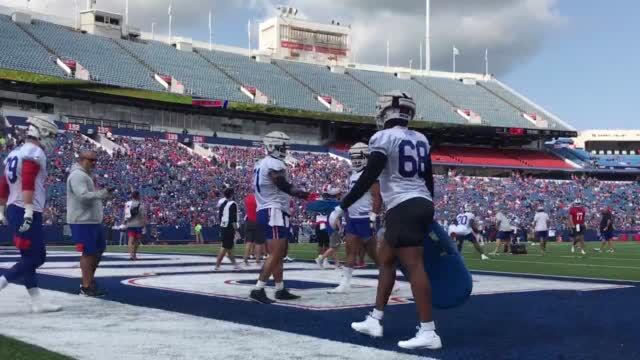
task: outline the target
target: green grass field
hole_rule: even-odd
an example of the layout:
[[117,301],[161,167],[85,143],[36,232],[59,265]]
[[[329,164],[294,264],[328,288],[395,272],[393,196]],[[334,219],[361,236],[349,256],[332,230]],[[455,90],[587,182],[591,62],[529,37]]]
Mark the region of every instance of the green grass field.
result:
[[[640,281],[640,243],[616,243],[616,254],[598,253],[592,249],[598,247],[599,243],[588,243],[587,256],[579,256],[570,254],[570,243],[549,243],[548,247],[549,253],[542,257],[539,246],[528,246],[529,254],[516,256],[512,255],[491,256],[491,260],[482,261],[470,244],[466,244],[463,253],[466,263],[471,270],[563,276],[581,278],[589,278]],[[0,359],[24,360],[55,360],[68,358],[22,342],[0,336]],[[217,254],[219,250],[219,245],[147,245],[140,248],[140,253],[172,253],[179,254],[212,255]],[[290,247],[289,256],[302,260],[313,260],[317,255],[317,246],[313,244],[295,244]],[[116,246],[110,246],[107,251],[112,252],[127,252],[126,247]],[[50,251],[62,250],[73,251],[74,247],[49,247]],[[235,250],[236,255],[242,254],[244,246],[239,244]],[[492,252],[495,245],[489,244],[484,247],[487,253]],[[344,254],[341,248],[340,259],[344,259]]]
[[[615,280],[631,280],[640,281],[640,243],[617,243],[615,254],[594,252],[594,248],[599,247],[599,243],[587,243],[587,256],[571,255],[569,243],[549,243],[548,247],[549,253],[542,257],[539,246],[528,246],[529,255],[508,255],[492,256],[490,261],[482,261],[471,245],[466,243],[463,253],[466,263],[471,270],[476,270],[561,276],[610,279]],[[141,253],[205,254],[210,255],[219,253],[219,245],[150,245],[139,248]],[[313,244],[292,244],[288,254],[293,258],[303,260],[313,260],[317,255],[317,246]],[[126,247],[110,246],[107,251],[114,252],[127,252]],[[243,255],[244,245],[238,245],[235,250],[235,255]],[[486,253],[493,252],[495,244],[489,244],[484,247]],[[62,250],[73,251],[74,247],[54,247],[49,250]],[[344,258],[343,249],[340,250],[340,259]]]
[[39,347],[35,346],[0,335],[0,359],[7,360],[69,360],[71,358],[48,351]]

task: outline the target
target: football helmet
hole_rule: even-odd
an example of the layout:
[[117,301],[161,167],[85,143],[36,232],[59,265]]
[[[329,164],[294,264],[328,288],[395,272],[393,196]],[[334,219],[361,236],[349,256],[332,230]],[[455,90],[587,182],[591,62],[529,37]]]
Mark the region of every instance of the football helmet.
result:
[[416,112],[416,104],[412,97],[406,93],[396,90],[394,90],[379,97],[377,101],[375,115],[377,127],[380,129],[384,129],[388,121],[393,120],[402,120],[408,122],[414,119]]
[[367,165],[367,161],[369,154],[369,149],[368,145],[360,142],[353,145],[349,150],[349,154],[351,162],[351,166],[354,171],[361,171]]
[[54,148],[56,141],[56,137],[58,128],[54,121],[50,119],[37,117],[30,117],[25,121],[28,125],[28,129],[26,133],[27,137],[33,138],[37,140],[46,152],[50,152]]
[[267,134],[263,139],[263,141],[267,154],[282,160],[285,160],[287,156],[287,151],[289,147],[290,137],[284,133],[279,131],[275,131]]

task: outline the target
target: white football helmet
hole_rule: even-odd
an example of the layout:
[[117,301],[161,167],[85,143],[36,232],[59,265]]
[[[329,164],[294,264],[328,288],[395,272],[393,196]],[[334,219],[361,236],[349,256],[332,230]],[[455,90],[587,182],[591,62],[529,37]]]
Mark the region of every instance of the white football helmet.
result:
[[263,139],[263,141],[267,154],[277,158],[283,160],[287,157],[287,150],[289,146],[290,137],[284,133],[279,131],[275,131],[267,134]]
[[361,171],[367,165],[367,161],[369,154],[369,149],[368,145],[360,142],[353,145],[349,150],[349,154],[351,162],[352,169],[355,171]]
[[408,94],[397,90],[395,90],[379,97],[376,106],[376,111],[375,115],[376,119],[376,123],[379,129],[384,129],[386,124],[390,120],[403,120],[407,122],[411,121],[414,119],[416,112],[416,104],[412,97]]
[[473,211],[473,207],[469,204],[466,204],[464,207],[464,211],[467,212],[471,212]]
[[29,126],[26,135],[30,137],[34,138],[39,141],[40,144],[46,152],[51,151],[55,145],[58,128],[54,121],[50,119],[37,117],[29,117],[26,122]]

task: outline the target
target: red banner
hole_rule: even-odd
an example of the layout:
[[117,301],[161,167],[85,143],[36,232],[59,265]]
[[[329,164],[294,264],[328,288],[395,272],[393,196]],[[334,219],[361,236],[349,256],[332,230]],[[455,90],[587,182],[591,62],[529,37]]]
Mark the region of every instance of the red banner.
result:
[[98,133],[101,134],[106,134],[111,132],[113,130],[109,127],[105,127],[99,126],[97,129]]
[[166,133],[165,136],[166,140],[175,141],[179,140],[178,139],[178,134],[172,133]]
[[522,128],[509,128],[509,134],[513,136],[524,136],[525,134],[525,130]]
[[346,56],[346,50],[326,47],[316,46],[315,51],[319,53],[330,54],[335,55]]
[[80,124],[68,123],[66,123],[65,126],[65,130],[70,131],[75,131],[73,132],[80,131]]
[[221,108],[226,109],[228,104],[228,100],[211,100],[197,99],[193,99],[192,101],[192,105],[195,106],[205,107],[212,108]]
[[70,69],[75,70],[76,66],[76,61],[74,60],[62,60],[62,62],[70,68]]
[[306,45],[295,42],[289,41],[281,41],[281,46],[285,48],[298,50],[309,51],[313,51],[313,46],[311,45]]

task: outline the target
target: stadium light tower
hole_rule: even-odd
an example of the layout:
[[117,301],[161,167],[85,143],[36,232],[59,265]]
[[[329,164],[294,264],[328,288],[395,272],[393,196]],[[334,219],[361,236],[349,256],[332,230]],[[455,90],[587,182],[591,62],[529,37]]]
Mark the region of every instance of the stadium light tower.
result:
[[430,31],[430,0],[426,0],[426,27],[425,60],[425,70],[427,71],[431,71],[431,54]]

